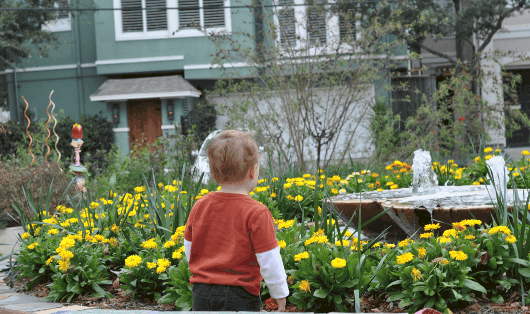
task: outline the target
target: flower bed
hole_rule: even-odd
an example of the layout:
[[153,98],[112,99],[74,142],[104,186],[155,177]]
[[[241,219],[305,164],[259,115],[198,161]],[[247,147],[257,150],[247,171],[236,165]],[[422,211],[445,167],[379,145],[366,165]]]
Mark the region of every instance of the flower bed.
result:
[[[524,296],[529,287],[530,265],[528,253],[530,246],[526,241],[528,225],[485,226],[478,220],[468,220],[453,224],[453,228],[437,235],[438,225],[429,225],[419,241],[406,240],[396,244],[360,240],[346,230],[337,234],[336,217],[325,208],[318,206],[327,195],[378,189],[391,189],[409,186],[412,179],[409,164],[397,161],[387,167],[387,173],[376,174],[367,170],[353,173],[343,180],[338,176],[327,177],[321,172],[316,175],[307,174],[299,178],[271,178],[259,180],[259,185],[250,195],[270,209],[275,221],[276,234],[290,289],[289,302],[306,311],[359,311],[363,295],[388,296],[384,299],[410,312],[423,307],[434,307],[442,311],[467,307],[475,296],[483,294],[494,302],[502,303],[505,295],[521,290],[521,302],[529,302],[528,296]],[[144,186],[135,188],[135,193],[118,196],[111,191],[108,196],[97,201],[70,201],[71,207],[43,208],[33,205],[34,215],[23,216],[25,232],[22,236],[23,244],[18,260],[20,277],[32,278],[26,288],[45,283],[51,290],[48,299],[70,302],[75,297],[89,294],[96,298],[111,298],[111,285],[134,298],[152,300],[162,304],[174,304],[176,309],[189,310],[191,306],[190,273],[184,252],[183,237],[187,216],[195,201],[211,191],[196,186],[184,191],[180,182],[174,181],[152,190]],[[482,157],[472,167],[460,168],[450,161],[446,167],[434,163],[433,168],[439,172],[440,185],[448,181],[458,185],[473,174],[474,182],[486,183]],[[509,171],[521,173],[513,180],[519,185],[518,177],[526,177],[527,161],[522,159]],[[260,291],[263,299],[271,297],[263,281]],[[314,221],[308,231],[299,225]]]

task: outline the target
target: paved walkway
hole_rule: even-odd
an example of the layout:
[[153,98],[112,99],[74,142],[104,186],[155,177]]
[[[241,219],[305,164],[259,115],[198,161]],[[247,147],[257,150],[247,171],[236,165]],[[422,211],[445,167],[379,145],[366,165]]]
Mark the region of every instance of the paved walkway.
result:
[[[9,258],[0,262],[0,314],[94,314],[182,314],[190,314],[195,312],[173,311],[164,311],[164,312],[144,310],[118,310],[98,309],[82,306],[66,306],[61,303],[46,302],[41,298],[20,293],[8,287],[4,281],[5,276],[9,270]],[[11,245],[0,246],[0,252],[5,256],[10,255],[16,241],[17,235],[23,233],[22,227],[14,227],[0,230],[0,243],[7,243]],[[234,312],[214,312],[217,313],[236,313]],[[354,229],[349,228],[350,232],[354,233]],[[249,314],[252,312],[238,312],[241,313]],[[341,232],[345,227],[340,227]],[[198,313],[209,313],[207,312],[197,312]],[[340,314],[338,313],[328,313],[331,314]]]

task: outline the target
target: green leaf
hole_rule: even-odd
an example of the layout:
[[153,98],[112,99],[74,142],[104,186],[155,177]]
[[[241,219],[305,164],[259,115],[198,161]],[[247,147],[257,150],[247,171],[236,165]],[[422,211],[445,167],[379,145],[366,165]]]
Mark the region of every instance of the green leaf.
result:
[[92,283],[92,285],[91,286],[94,291],[101,295],[101,297],[103,297],[107,294],[106,293],[97,283]]
[[315,291],[313,295],[316,297],[321,298],[325,298],[327,295],[328,297],[329,291],[328,291],[324,289],[320,288],[316,290]]
[[402,299],[398,305],[399,308],[403,308],[409,305],[414,303],[411,298],[406,298]]
[[530,268],[521,268],[518,270],[521,275],[525,277],[530,278]]
[[177,295],[173,293],[170,293],[163,296],[158,300],[158,304],[169,304],[176,303],[177,297],[178,297]]
[[487,293],[486,289],[483,286],[476,282],[468,279],[466,279],[464,285],[466,287],[473,290],[485,293]]
[[391,293],[389,297],[386,301],[389,302],[398,300],[402,299],[406,297],[406,294],[400,292],[393,294]]

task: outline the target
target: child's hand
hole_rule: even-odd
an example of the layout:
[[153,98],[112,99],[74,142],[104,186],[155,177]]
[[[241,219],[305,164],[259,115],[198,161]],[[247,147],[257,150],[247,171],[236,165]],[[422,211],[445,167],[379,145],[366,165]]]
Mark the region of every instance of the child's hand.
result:
[[282,298],[280,299],[273,299],[278,305],[278,310],[274,311],[277,312],[285,312],[286,300],[286,298]]

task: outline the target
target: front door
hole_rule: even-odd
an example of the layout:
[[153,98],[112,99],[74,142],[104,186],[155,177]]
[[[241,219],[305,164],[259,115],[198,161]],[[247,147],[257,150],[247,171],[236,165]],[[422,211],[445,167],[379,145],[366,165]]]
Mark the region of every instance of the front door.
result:
[[128,121],[130,130],[129,135],[130,150],[132,151],[134,146],[137,145],[143,146],[147,145],[151,146],[163,133],[161,127],[162,123],[161,106],[161,99],[149,99],[147,100],[128,100]]

